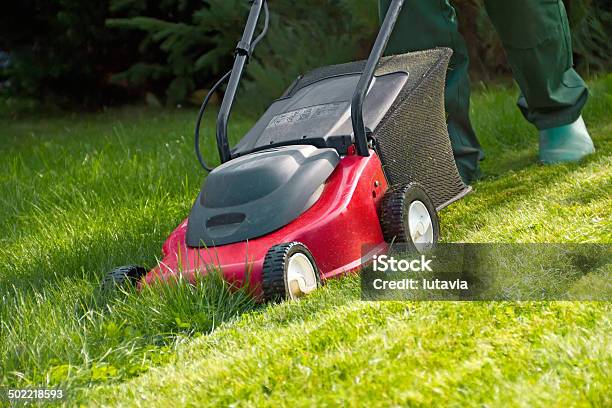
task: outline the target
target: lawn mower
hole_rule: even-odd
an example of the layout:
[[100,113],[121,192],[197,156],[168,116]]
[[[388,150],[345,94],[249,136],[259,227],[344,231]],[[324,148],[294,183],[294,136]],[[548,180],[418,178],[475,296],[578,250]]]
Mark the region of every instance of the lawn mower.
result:
[[[447,66],[452,50],[441,48],[384,57],[383,53],[403,4],[402,0],[392,1],[367,60],[319,68],[297,78],[234,147],[230,146],[227,134],[229,118],[242,75],[256,45],[264,36],[268,26],[268,6],[265,0],[252,0],[244,33],[236,48],[233,68],[217,82],[205,99],[197,119],[195,137],[197,157],[208,175],[187,219],[173,231],[163,245],[163,259],[152,271],[135,265],[117,268],[105,277],[104,282],[118,284],[130,281],[142,285],[181,276],[193,281],[198,273],[219,269],[227,281],[238,286],[249,285],[259,300],[294,299],[311,293],[325,280],[358,270],[378,254],[384,253],[391,242],[401,242],[418,251],[426,251],[437,243],[439,234],[438,211],[467,194],[471,190],[461,180],[454,161],[445,119],[443,92]],[[216,140],[221,164],[212,170],[203,160],[199,147],[200,122],[212,94],[227,80],[227,86],[217,117]],[[253,40],[262,10],[265,14],[264,30]]]

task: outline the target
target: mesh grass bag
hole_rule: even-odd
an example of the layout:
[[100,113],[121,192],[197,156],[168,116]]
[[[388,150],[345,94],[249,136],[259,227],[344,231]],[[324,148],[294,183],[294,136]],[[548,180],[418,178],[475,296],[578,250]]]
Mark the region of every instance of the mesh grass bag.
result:
[[[446,71],[452,51],[446,47],[391,56],[382,59],[376,71],[377,76],[398,72],[408,72],[408,78],[397,98],[373,132],[375,148],[381,159],[386,177],[391,187],[411,182],[418,182],[422,184],[438,210],[443,208],[468,193],[471,189],[462,182],[455,164],[447,128],[444,105],[444,90]],[[289,97],[295,94],[298,90],[323,79],[343,75],[360,74],[365,66],[365,60],[351,63],[329,66],[313,70],[302,77],[290,88],[284,96]]]

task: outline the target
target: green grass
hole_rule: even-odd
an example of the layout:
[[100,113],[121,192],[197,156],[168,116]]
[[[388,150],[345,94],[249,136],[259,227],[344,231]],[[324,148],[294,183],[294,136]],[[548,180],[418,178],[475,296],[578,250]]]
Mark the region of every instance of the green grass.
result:
[[[200,280],[196,286],[183,285],[105,296],[97,289],[101,276],[113,266],[132,263],[154,266],[164,238],[187,214],[203,179],[192,151],[193,111],[128,108],[92,114],[59,114],[37,117],[32,114],[18,120],[0,119],[0,265],[0,377],[2,386],[48,385],[66,387],[70,405],[77,402],[101,405],[228,405],[427,405],[608,406],[612,404],[610,305],[596,302],[391,302],[371,303],[359,301],[359,282],[355,276],[332,282],[307,300],[259,307],[243,292],[234,293],[214,274]],[[473,121],[489,158],[482,164],[486,177],[475,185],[475,193],[441,213],[442,240],[449,242],[612,242],[612,179],[612,79],[611,75],[591,82],[592,96],[584,115],[599,152],[578,164],[538,166],[536,131],[522,119],[514,104],[515,90],[499,87],[479,90],[473,100]],[[248,129],[249,119],[239,117],[229,127],[234,138]],[[582,282],[586,285],[610,285],[606,277]],[[214,146],[205,147],[205,156],[214,157]]]

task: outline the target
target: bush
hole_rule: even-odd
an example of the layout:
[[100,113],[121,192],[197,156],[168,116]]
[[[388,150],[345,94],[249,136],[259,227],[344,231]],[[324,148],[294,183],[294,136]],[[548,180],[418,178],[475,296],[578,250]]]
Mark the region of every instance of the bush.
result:
[[[147,91],[172,104],[187,100],[198,90],[197,97],[231,66],[233,50],[241,34],[249,4],[247,0],[106,0],[94,3],[75,0],[24,0],[5,4],[0,15],[0,89],[17,95],[56,102],[66,100],[92,105],[123,101],[130,96],[143,96]],[[258,111],[281,92],[297,75],[313,67],[365,57],[376,32],[378,24],[377,0],[311,0],[307,2],[291,2],[284,0],[270,0],[271,27],[268,37],[260,45],[245,77],[241,101],[248,100],[250,110]],[[576,65],[582,73],[610,69],[612,15],[605,0],[566,0],[572,26]],[[453,0],[458,12],[461,30],[466,38],[472,60],[472,71],[482,77],[509,72],[502,48],[480,0]],[[2,51],[8,52],[9,66],[3,68],[7,59]]]
[[140,40],[139,36],[130,38],[121,33],[106,29],[105,20],[108,16],[108,5],[107,1],[85,2],[77,0],[25,0],[5,3],[0,18],[0,49],[8,51],[10,63],[3,74],[10,79],[5,91],[24,96],[33,96],[39,98],[52,97],[56,103],[67,99],[77,101],[86,105],[114,101],[124,93],[121,88],[110,83],[110,72],[123,70],[137,60],[133,51]]
[[568,8],[570,13],[570,23],[572,27],[573,49],[576,56],[575,61],[579,70],[588,74],[592,71],[610,71],[612,68],[612,42],[609,41],[612,36],[612,13],[608,0],[581,0],[579,1],[572,1]]
[[[140,95],[146,91],[163,92],[169,84],[164,79],[164,73],[170,70],[165,63],[165,54],[145,33],[109,29],[106,24],[107,19],[117,16],[132,17],[144,14],[173,21],[187,21],[201,5],[201,0],[166,0],[159,2],[144,0],[104,0],[97,2],[84,2],[77,0],[24,0],[5,4],[0,15],[0,50],[8,52],[10,63],[0,74],[0,80],[9,78],[9,85],[2,86],[10,94],[43,99],[52,99],[54,103],[68,101],[88,106],[124,101],[127,97]],[[115,78],[114,74],[125,71],[134,66],[133,71],[146,69],[146,81],[139,82],[128,78]]]
[[[278,0],[270,0],[271,17],[269,34],[258,48],[249,68],[244,87],[253,106],[259,109],[273,98],[302,71],[321,65],[346,61],[364,55],[364,44],[368,44],[375,33],[378,19],[376,1],[340,0],[315,0],[307,2],[289,2]],[[241,35],[248,10],[248,2],[244,0],[208,0],[191,18],[180,22],[173,22],[145,15],[131,18],[112,19],[107,22],[110,27],[145,31],[145,41],[159,44],[160,49],[166,53],[167,68],[162,70],[158,64],[140,63],[115,76],[115,80],[127,80],[133,83],[145,82],[156,76],[171,77],[165,97],[172,103],[187,99],[194,90],[211,85],[217,77],[231,66],[233,51]],[[257,91],[252,90],[257,82]]]
[[[202,55],[209,55],[216,59],[215,43],[207,38],[207,31],[188,23],[195,19],[206,10],[206,4],[202,8],[202,1],[192,0],[166,0],[159,3],[145,0],[110,0],[110,9],[113,15],[123,16],[121,19],[111,18],[106,21],[107,28],[114,32],[119,32],[127,36],[139,36],[143,39],[134,51],[140,58],[138,62],[125,70],[115,72],[111,79],[113,83],[120,83],[143,92],[151,91],[159,96],[165,93],[169,96],[169,101],[173,103],[185,100],[194,88],[197,75],[201,73],[193,62]],[[220,15],[230,15],[237,12],[228,6],[233,1],[219,1],[223,9]],[[209,70],[221,61],[215,61],[206,67],[208,76],[215,73]],[[231,29],[229,24],[223,28]]]
[[[274,98],[299,74],[313,67],[365,57],[377,30],[378,14],[376,0],[315,0],[308,2],[293,2],[270,0],[271,28],[268,36],[258,49],[248,70],[243,88],[251,108],[257,111]],[[167,57],[167,68],[162,72],[158,65],[138,64],[114,78],[136,82],[146,82],[155,76],[166,75],[168,82],[166,96],[171,103],[185,100],[196,89],[209,87],[231,64],[232,50],[240,37],[248,8],[245,0],[208,0],[187,20],[175,22],[145,16],[109,20],[109,26],[145,31],[147,43],[157,43]],[[579,70],[584,72],[609,69],[612,50],[610,43],[612,13],[603,8],[604,0],[565,0],[573,29],[574,49]],[[503,48],[484,9],[483,0],[454,0],[460,22],[460,28],[466,39],[472,60],[472,74],[489,79],[492,75],[510,73]]]

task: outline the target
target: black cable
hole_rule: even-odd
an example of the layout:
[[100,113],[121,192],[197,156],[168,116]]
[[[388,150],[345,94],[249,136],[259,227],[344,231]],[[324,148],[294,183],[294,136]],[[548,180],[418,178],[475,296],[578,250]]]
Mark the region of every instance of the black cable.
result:
[[[200,108],[196,123],[194,138],[196,155],[201,166],[206,172],[211,172],[212,170],[205,162],[201,153],[199,139],[200,141],[200,132],[201,122],[205,111],[211,97],[224,82],[227,81],[231,74],[232,70],[230,70],[220,79],[213,86],[206,96]],[[256,45],[266,36],[269,26],[269,13],[267,1],[263,2],[265,16],[264,21],[264,27],[262,31],[251,44],[250,51],[250,55],[254,52]]]
[[230,70],[213,86],[206,96],[203,103],[200,108],[196,123],[194,139],[195,145],[195,152],[199,162],[203,169],[208,172],[212,171],[212,168],[208,167],[203,158],[201,154],[199,143],[201,122],[205,111],[209,101],[212,96],[216,91],[229,77],[232,71]]
[[261,33],[256,38],[252,43],[250,51],[250,55],[254,52],[256,45],[264,38],[268,31],[269,25],[269,12],[268,8],[267,1],[264,1],[263,5],[264,7],[264,27]]

